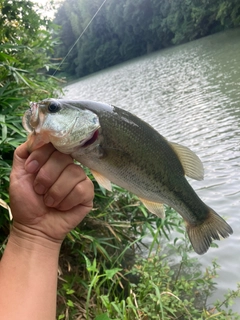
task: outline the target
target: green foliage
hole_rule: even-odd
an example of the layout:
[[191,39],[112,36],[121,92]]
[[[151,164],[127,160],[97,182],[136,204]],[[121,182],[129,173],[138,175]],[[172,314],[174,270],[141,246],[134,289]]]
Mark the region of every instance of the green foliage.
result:
[[[236,0],[219,0],[213,1],[201,0],[136,0],[106,1],[86,31],[85,29],[103,2],[103,0],[86,1],[82,0],[65,0],[59,8],[56,15],[55,23],[61,26],[60,36],[61,44],[56,46],[55,57],[64,58],[77,40],[77,44],[73,49],[64,62],[62,69],[70,75],[80,77],[141,55],[173,45],[193,40],[213,33],[240,25],[240,2]],[[79,41],[79,35],[83,34]]]
[[[138,319],[167,319],[240,319],[228,308],[239,295],[239,289],[228,293],[223,301],[219,301],[210,309],[206,307],[207,299],[214,289],[217,265],[214,261],[212,267],[203,272],[197,261],[189,257],[190,244],[187,240],[178,215],[173,210],[167,209],[165,221],[150,215],[136,197],[116,186],[110,194],[93,180],[96,193],[94,209],[81,225],[70,233],[62,246],[60,257],[58,299],[58,319],[93,319],[97,320]],[[48,20],[37,15],[33,3],[29,1],[14,1],[0,0],[0,169],[0,197],[8,202],[8,187],[14,149],[27,138],[21,125],[21,115],[30,101],[56,95],[57,86],[54,78],[48,76],[48,70],[54,67],[49,57],[55,44],[51,37],[56,31]],[[96,18],[96,25],[91,25],[90,33],[83,36],[86,46],[78,44],[80,51],[73,51],[70,56],[74,59],[80,74],[106,66],[145,52],[146,48],[157,48],[158,40],[161,46],[165,46],[176,37],[173,21],[183,21],[189,14],[185,6],[179,8],[180,14],[173,10],[173,1],[163,1],[161,7],[158,0],[151,0],[152,7],[147,0],[132,2],[125,0],[114,3],[110,1]],[[66,47],[62,52],[75,42],[85,23],[89,21],[99,6],[99,0],[88,2],[71,0],[60,9],[66,29],[62,34]],[[5,239],[9,232],[9,224],[7,211],[0,207],[1,253],[5,246]],[[178,231],[181,235],[168,246],[167,256],[159,249],[162,241],[169,238],[169,234],[173,229]],[[146,234],[150,234],[153,240],[149,250],[149,256],[137,258],[143,246],[142,239]],[[229,4],[224,2],[218,10],[218,21],[228,21]],[[238,9],[233,4],[231,18],[238,24]],[[196,9],[194,19],[201,20],[201,12]],[[98,35],[97,46],[95,42],[91,40],[91,35]],[[94,61],[89,58],[94,49]],[[80,58],[86,69],[78,63]],[[112,59],[106,58],[106,52],[110,55]],[[74,64],[68,63],[73,70]]]
[[[94,180],[96,195],[93,212],[87,218],[71,235],[63,245],[60,262],[61,268],[61,274],[59,283],[58,308],[58,319],[75,319],[82,318],[90,320],[126,320],[137,319],[141,320],[154,319],[240,319],[238,315],[231,310],[231,306],[235,299],[240,297],[240,288],[227,292],[223,301],[217,301],[213,306],[208,306],[208,299],[216,288],[216,283],[218,264],[214,261],[205,271],[196,258],[191,258],[191,247],[182,225],[182,219],[172,210],[166,207],[166,217],[165,221],[148,214],[136,197],[118,187],[114,186],[112,194],[97,185]],[[143,246],[142,239],[145,234],[151,234],[153,241],[147,250],[148,255],[143,257],[142,250]],[[172,230],[177,230],[180,234],[163,250],[161,245]]]
[[[9,203],[8,194],[9,176],[11,168],[14,149],[20,144],[26,140],[26,134],[23,129],[21,123],[21,118],[23,113],[29,105],[30,101],[36,101],[53,95],[59,87],[58,82],[47,74],[49,68],[54,68],[50,60],[49,56],[53,51],[54,42],[51,37],[51,31],[54,27],[50,21],[39,16],[35,10],[37,5],[29,1],[14,1],[0,0],[0,198]],[[8,215],[6,210],[0,207],[0,223],[1,233],[0,242],[4,239],[8,233]]]
[[[158,237],[164,234],[168,234],[168,230],[172,230],[175,224],[170,222],[171,216],[171,210],[167,211],[167,218],[165,222],[160,219],[148,215],[144,207],[137,198],[119,187],[115,186],[112,193],[108,192],[100,187],[93,181],[95,185],[95,200],[94,209],[84,220],[79,227],[74,230],[64,242],[61,254],[60,265],[62,273],[59,284],[59,316],[64,316],[67,320],[67,314],[70,320],[80,314],[83,310],[92,320],[93,314],[92,308],[101,310],[102,306],[102,302],[98,300],[95,305],[96,296],[100,297],[102,293],[109,292],[109,298],[114,299],[117,297],[122,300],[127,295],[129,290],[127,277],[128,267],[134,265],[135,253],[141,245],[141,239],[148,230],[154,231],[151,225],[157,221],[158,226],[157,231]],[[75,291],[72,295],[72,300],[74,304],[74,308],[70,308],[68,302],[70,297],[66,295],[66,288]],[[87,171],[88,175],[92,178],[88,170]]]

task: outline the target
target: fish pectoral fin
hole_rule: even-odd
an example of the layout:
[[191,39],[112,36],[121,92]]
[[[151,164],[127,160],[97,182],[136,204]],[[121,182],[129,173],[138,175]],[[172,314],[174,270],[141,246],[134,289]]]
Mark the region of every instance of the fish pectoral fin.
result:
[[161,203],[154,202],[141,198],[139,198],[146,208],[152,213],[156,215],[160,218],[164,219],[165,217],[165,212],[164,205]]
[[204,170],[202,162],[196,154],[188,148],[179,144],[170,142],[170,144],[173,149],[177,155],[183,167],[186,176],[196,180],[203,180],[204,176]]
[[105,177],[96,171],[92,170],[91,171],[91,172],[93,175],[95,179],[98,183],[100,185],[106,189],[110,191],[112,191],[112,186],[110,180],[109,180]]

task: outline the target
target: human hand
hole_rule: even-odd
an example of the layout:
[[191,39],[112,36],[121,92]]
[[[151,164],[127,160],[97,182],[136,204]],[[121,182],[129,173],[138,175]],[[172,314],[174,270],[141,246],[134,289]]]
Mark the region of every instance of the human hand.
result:
[[52,241],[61,243],[68,232],[79,224],[91,209],[94,195],[93,183],[88,179],[81,167],[75,164],[70,156],[60,153],[50,144],[45,145],[29,154],[27,150],[27,143],[24,143],[16,149],[14,156],[13,166],[10,178],[10,202],[13,218],[13,228],[21,231],[27,234],[34,235],[45,238]]

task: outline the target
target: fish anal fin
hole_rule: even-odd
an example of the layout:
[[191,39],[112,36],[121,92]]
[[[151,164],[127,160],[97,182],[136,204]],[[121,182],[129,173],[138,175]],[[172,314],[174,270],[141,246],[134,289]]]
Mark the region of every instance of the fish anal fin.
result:
[[204,176],[204,170],[202,162],[196,154],[188,148],[179,144],[170,142],[170,144],[173,149],[177,155],[183,167],[186,176],[196,180],[203,180]]
[[161,203],[154,202],[141,198],[139,198],[146,208],[152,213],[163,219],[165,218],[165,212],[164,205]]
[[98,183],[100,185],[106,189],[110,191],[112,191],[112,186],[110,180],[109,180],[101,174],[98,172],[94,170],[91,170],[92,173],[94,177]]
[[209,207],[209,213],[207,219],[203,222],[199,224],[193,225],[186,223],[186,227],[189,238],[195,252],[201,255],[205,253],[209,248],[213,240],[221,240],[221,238],[225,238],[232,234],[233,232],[232,228],[228,225],[226,221],[222,218],[213,210]]

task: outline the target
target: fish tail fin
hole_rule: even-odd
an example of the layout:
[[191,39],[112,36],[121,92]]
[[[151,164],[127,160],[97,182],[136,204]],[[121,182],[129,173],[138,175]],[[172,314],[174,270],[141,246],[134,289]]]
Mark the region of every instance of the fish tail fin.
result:
[[195,225],[187,224],[186,228],[191,243],[196,253],[200,254],[204,254],[209,248],[213,240],[220,240],[222,236],[222,238],[227,238],[233,231],[231,227],[227,224],[225,220],[218,215],[213,209],[209,208],[209,212],[208,217],[205,221],[200,224]]

